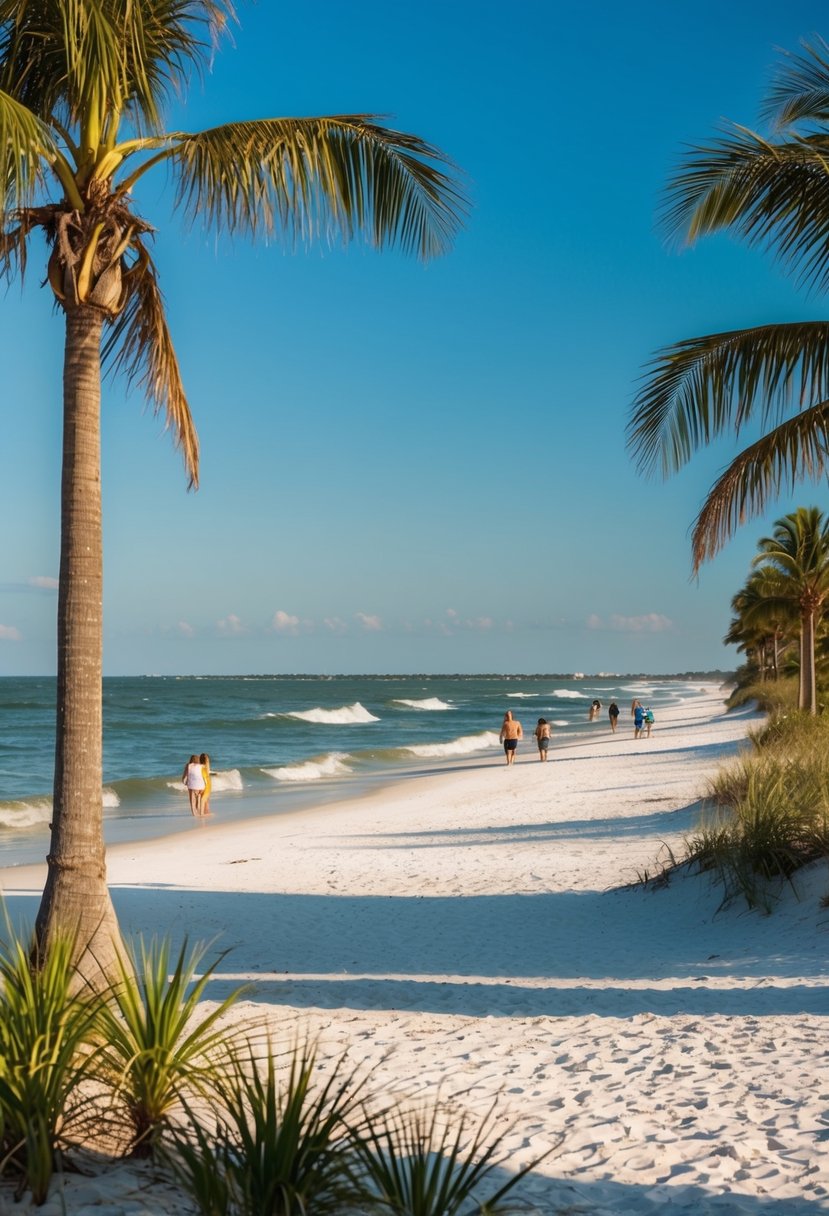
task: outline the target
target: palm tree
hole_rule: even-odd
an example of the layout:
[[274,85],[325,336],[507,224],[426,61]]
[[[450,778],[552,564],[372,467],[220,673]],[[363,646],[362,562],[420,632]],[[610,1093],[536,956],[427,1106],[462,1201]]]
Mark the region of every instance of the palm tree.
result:
[[[645,375],[628,423],[628,442],[641,470],[668,475],[685,465],[695,451],[731,429],[737,439],[747,426],[759,423],[765,433],[741,452],[712,486],[692,530],[693,569],[715,554],[743,522],[763,511],[772,496],[804,477],[816,478],[826,472],[829,447],[829,322],[820,320],[746,328],[683,340],[658,352]],[[669,186],[665,218],[669,231],[693,244],[700,236],[724,229],[773,252],[802,284],[821,290],[829,289],[829,46],[820,40],[813,46],[803,44],[803,54],[787,56],[766,101],[765,115],[774,122],[776,134],[768,138],[738,125],[727,128],[719,139],[693,149]]]
[[779,574],[777,596],[779,606],[784,609],[786,604],[797,606],[800,618],[799,707],[813,714],[817,712],[815,665],[815,643],[816,629],[829,596],[829,522],[817,507],[801,508],[775,522],[772,536],[763,538],[758,543],[758,555],[753,561],[758,570],[770,570]]
[[162,167],[176,182],[175,208],[188,220],[198,217],[217,231],[297,240],[362,238],[379,249],[393,245],[426,259],[447,251],[467,209],[458,176],[440,151],[417,137],[389,129],[366,115],[244,121],[193,133],[164,129],[164,105],[206,61],[235,14],[228,0],[0,0],[0,273],[25,275],[33,231],[43,232],[49,253],[46,277],[65,318],[60,586],[58,600],[57,726],[53,819],[48,875],[35,929],[41,948],[48,947],[58,926],[76,931],[90,971],[111,971],[118,931],[106,884],[102,823],[102,563],[99,424],[101,368],[108,364],[140,383],[155,411],[162,413],[182,454],[190,486],[198,485],[198,442],[162,303],[157,270],[149,248],[150,224],[136,212],[130,192],[144,175]]
[[765,680],[768,667],[768,651],[771,650],[771,668],[774,681],[778,679],[781,643],[793,634],[793,627],[798,623],[799,613],[793,610],[784,574],[769,565],[752,570],[742,589],[732,598],[731,605],[733,615],[728,632],[723,640],[726,645],[735,645],[748,655],[754,655],[761,681]]

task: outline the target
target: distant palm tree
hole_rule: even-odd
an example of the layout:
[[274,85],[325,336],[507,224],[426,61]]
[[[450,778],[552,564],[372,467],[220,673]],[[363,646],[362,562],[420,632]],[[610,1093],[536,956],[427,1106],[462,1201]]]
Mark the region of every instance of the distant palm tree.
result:
[[102,584],[99,420],[101,361],[139,382],[156,411],[162,411],[182,454],[191,486],[198,483],[198,442],[166,319],[155,264],[149,250],[150,224],[135,211],[130,191],[147,172],[163,167],[176,183],[175,205],[188,221],[198,217],[217,231],[263,236],[276,232],[287,241],[362,237],[379,249],[393,245],[426,259],[448,250],[466,209],[458,178],[441,152],[417,137],[392,130],[363,115],[236,122],[195,133],[164,129],[164,105],[212,53],[234,10],[227,0],[0,0],[0,273],[26,272],[33,230],[44,233],[49,251],[47,279],[65,318],[61,552],[58,621],[57,731],[53,820],[48,876],[36,925],[41,945],[48,944],[56,926],[71,927],[102,970],[111,970],[117,928],[106,885],[102,822],[101,706]]
[[[747,426],[758,422],[767,432],[741,452],[714,484],[693,527],[692,546],[694,568],[715,554],[745,520],[763,511],[772,497],[803,477],[816,478],[826,472],[829,449],[829,321],[764,325],[683,340],[658,352],[635,399],[628,427],[629,446],[643,472],[659,470],[666,476],[684,466],[694,451],[731,429],[738,438]],[[829,285],[829,46],[820,39],[814,46],[803,44],[803,55],[787,56],[764,109],[781,134],[768,139],[741,126],[732,126],[719,139],[693,149],[669,186],[666,222],[669,230],[692,243],[701,236],[724,229],[775,253],[800,282],[825,292]]]
[[800,617],[800,654],[799,707],[813,714],[817,712],[815,665],[815,643],[816,631],[829,598],[829,522],[817,507],[800,508],[776,521],[772,536],[763,538],[758,543],[759,552],[753,563],[759,569],[770,570],[779,575],[777,597],[781,610],[787,605],[796,606]]
[[779,673],[781,644],[787,644],[798,634],[799,612],[791,603],[784,575],[774,567],[767,566],[752,570],[742,589],[732,598],[731,605],[733,615],[729,630],[723,640],[726,645],[735,645],[738,649],[755,658],[760,679],[764,680],[770,664],[773,679],[777,680]]

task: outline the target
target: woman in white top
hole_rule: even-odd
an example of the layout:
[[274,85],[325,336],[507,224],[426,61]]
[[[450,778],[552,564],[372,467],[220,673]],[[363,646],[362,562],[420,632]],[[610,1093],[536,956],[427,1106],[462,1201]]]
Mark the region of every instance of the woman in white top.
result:
[[201,813],[201,797],[206,785],[199,757],[194,754],[184,768],[182,776],[182,781],[188,790],[191,813],[198,817]]

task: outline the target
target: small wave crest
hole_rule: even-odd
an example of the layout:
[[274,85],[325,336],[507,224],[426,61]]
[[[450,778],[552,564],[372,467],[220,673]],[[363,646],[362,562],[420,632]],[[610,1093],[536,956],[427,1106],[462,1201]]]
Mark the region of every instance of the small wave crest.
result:
[[243,791],[243,781],[240,773],[238,769],[222,770],[211,772],[211,786],[213,792]]
[[332,752],[321,758],[313,759],[298,764],[288,765],[277,768],[262,768],[262,772],[278,781],[287,782],[306,782],[343,775],[350,772],[347,761],[351,758],[347,753]]
[[413,745],[408,747],[404,750],[421,758],[437,758],[466,755],[499,745],[499,735],[492,731],[487,731],[474,735],[462,736],[448,743]]
[[438,698],[435,697],[418,700],[398,698],[393,701],[394,704],[402,705],[412,709],[428,711],[441,711],[454,709],[454,707]]
[[565,699],[586,699],[588,694],[573,690],[565,689],[557,689],[553,691],[552,695],[558,698]]
[[517,698],[521,699],[534,698],[539,696],[539,693],[515,692],[506,694],[507,698]]
[[52,812],[52,804],[50,800],[39,800],[28,802],[21,800],[11,800],[6,802],[0,802],[0,829],[20,829],[48,825]]
[[116,791],[110,788],[103,788],[103,808],[116,808],[120,806],[121,801]]
[[306,711],[297,711],[289,712],[285,716],[307,722],[331,725],[351,725],[378,721],[381,719],[370,713],[359,701],[353,704],[330,710],[319,707]]

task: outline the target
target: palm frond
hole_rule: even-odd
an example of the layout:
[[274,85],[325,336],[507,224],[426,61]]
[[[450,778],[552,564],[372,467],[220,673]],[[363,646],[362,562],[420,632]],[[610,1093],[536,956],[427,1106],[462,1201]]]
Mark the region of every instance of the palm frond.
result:
[[232,0],[60,0],[0,0],[0,84],[42,118],[80,120],[93,109],[101,120],[116,117],[127,107],[136,130],[158,131],[162,124],[162,106],[169,98],[180,93],[192,66],[200,69],[215,48],[222,31],[235,16]]
[[694,571],[718,552],[739,526],[765,509],[770,499],[802,479],[815,479],[824,474],[829,464],[829,401],[824,401],[787,421],[744,450],[729,466],[711,489],[692,530],[692,550]]
[[685,465],[692,453],[730,428],[737,436],[750,418],[758,417],[764,425],[778,423],[792,408],[801,411],[829,397],[829,322],[803,322],[733,331],[685,340],[659,351],[643,378],[644,382],[636,396],[627,428],[627,443],[641,471],[652,472],[659,468],[665,477]]
[[177,205],[211,226],[249,234],[276,234],[289,242],[361,237],[378,248],[394,245],[427,259],[447,251],[467,212],[467,201],[456,170],[438,149],[415,136],[385,128],[368,115],[289,119],[281,118],[228,124],[196,134],[176,136],[168,157],[179,182]]
[[153,0],[153,2],[118,6],[121,19],[120,33],[123,40],[126,73],[130,88],[129,113],[136,131],[159,132],[163,126],[162,104],[174,97],[180,96],[192,70],[200,72],[217,46],[221,36],[236,16],[231,0]]
[[777,72],[762,112],[763,117],[780,127],[790,126],[799,122],[822,123],[829,121],[829,45],[822,37],[816,37],[814,44],[801,42],[802,54],[784,53],[783,65]]
[[42,178],[43,160],[57,153],[50,130],[27,107],[5,92],[0,91],[0,227],[5,223],[5,214],[11,210],[32,205],[36,188]]
[[197,488],[199,476],[199,442],[181,378],[179,366],[168,327],[156,269],[144,245],[136,240],[139,253],[137,262],[125,275],[125,289],[130,293],[124,310],[113,324],[102,351],[102,362],[113,372],[124,371],[130,382],[138,382],[156,413],[164,412],[166,428],[172,430],[176,446],[181,450],[190,487]]
[[802,137],[792,136],[784,142],[773,143],[745,128],[735,126],[728,134],[706,146],[694,146],[669,185],[661,220],[669,234],[690,243],[707,234],[727,228],[751,244],[772,251],[785,268],[795,270],[797,283],[821,290],[829,287],[829,142],[824,134]]

